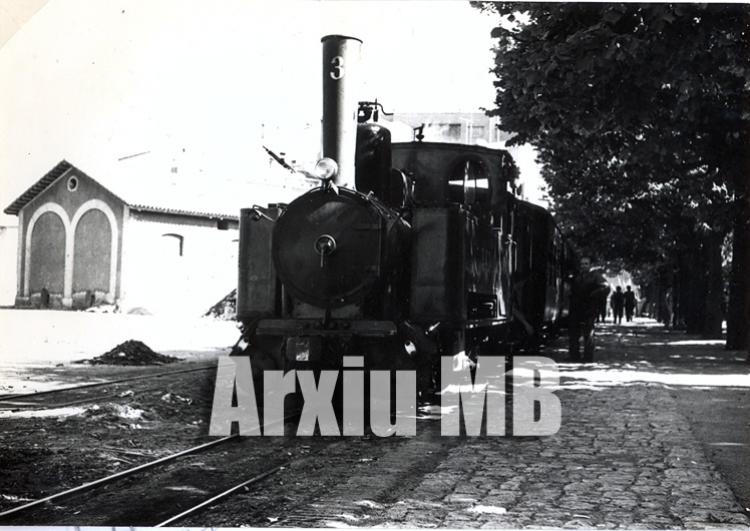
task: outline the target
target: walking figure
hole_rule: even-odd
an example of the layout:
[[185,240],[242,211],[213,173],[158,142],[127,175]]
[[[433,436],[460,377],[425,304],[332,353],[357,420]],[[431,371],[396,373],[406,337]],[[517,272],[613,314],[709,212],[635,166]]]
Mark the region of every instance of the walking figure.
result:
[[636,302],[635,293],[631,291],[631,287],[632,286],[628,285],[624,294],[624,302],[626,321],[631,322],[633,318],[634,310],[636,306]]
[[581,361],[579,345],[579,340],[583,336],[584,346],[583,362],[592,362],[594,351],[594,322],[599,309],[600,299],[608,295],[609,287],[603,275],[598,271],[591,271],[591,260],[588,256],[580,259],[580,270],[573,280],[571,292],[570,325],[569,330],[569,352],[571,361]]
[[614,318],[614,322],[617,324],[621,324],[623,315],[624,303],[624,294],[621,287],[617,286],[615,293],[613,293],[611,302],[611,306],[613,310]]

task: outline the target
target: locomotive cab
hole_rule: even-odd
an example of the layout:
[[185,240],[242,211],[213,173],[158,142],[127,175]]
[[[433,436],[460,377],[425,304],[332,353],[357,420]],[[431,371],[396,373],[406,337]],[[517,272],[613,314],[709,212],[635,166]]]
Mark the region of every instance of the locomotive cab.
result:
[[414,179],[413,220],[414,245],[411,256],[412,271],[409,318],[425,329],[437,322],[442,326],[441,343],[448,345],[446,353],[466,352],[471,358],[477,354],[480,346],[497,345],[505,334],[512,304],[509,277],[513,248],[509,243],[508,189],[512,181],[514,167],[509,154],[505,151],[477,146],[431,142],[393,143],[393,163]]

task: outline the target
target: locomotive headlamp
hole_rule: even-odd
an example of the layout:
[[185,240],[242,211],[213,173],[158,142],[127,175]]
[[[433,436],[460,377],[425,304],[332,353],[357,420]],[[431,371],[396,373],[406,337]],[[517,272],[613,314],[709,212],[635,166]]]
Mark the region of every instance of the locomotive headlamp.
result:
[[330,180],[335,178],[338,172],[338,165],[336,161],[328,157],[324,157],[317,162],[314,171],[315,175],[321,180]]

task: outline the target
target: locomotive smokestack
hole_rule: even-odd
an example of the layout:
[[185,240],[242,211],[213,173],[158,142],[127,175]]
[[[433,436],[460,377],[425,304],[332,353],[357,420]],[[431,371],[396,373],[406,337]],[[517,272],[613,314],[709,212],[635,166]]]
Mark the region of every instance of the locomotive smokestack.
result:
[[362,41],[356,38],[338,35],[329,35],[322,38],[323,50],[323,98],[322,145],[323,157],[329,157],[337,162],[339,170],[334,183],[354,187],[354,177],[358,106],[357,89],[357,67],[359,62]]

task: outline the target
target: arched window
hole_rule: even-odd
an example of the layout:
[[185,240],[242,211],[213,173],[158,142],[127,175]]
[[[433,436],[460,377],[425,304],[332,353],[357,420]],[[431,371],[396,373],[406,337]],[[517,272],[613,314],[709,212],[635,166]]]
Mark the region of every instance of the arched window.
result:
[[183,256],[184,246],[184,237],[181,235],[173,233],[166,233],[162,235],[162,243],[165,252],[164,254],[168,256]]

